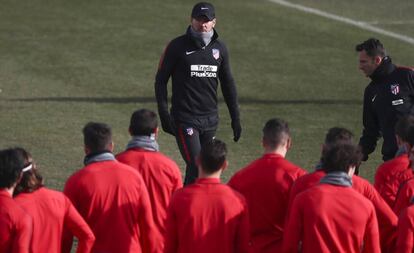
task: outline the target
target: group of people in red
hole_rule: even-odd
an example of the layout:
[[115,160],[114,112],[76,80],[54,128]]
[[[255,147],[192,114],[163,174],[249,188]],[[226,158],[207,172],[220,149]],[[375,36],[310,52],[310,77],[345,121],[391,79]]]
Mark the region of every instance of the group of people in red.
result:
[[352,133],[347,129],[336,127],[329,129],[322,147],[321,158],[314,171],[309,173],[284,158],[293,143],[287,122],[276,118],[268,120],[263,128],[262,146],[265,152],[262,156],[234,174],[227,184],[220,183],[221,173],[228,167],[226,143],[214,138],[203,146],[198,157],[199,178],[193,183],[183,187],[181,172],[176,163],[161,153],[157,142],[158,124],[156,113],[146,109],[134,111],[130,121],[129,132],[132,137],[124,152],[114,156],[111,127],[102,123],[87,123],[83,129],[85,157],[84,161],[85,167],[77,171],[67,180],[63,193],[45,187],[42,178],[30,153],[22,148],[13,148],[0,150],[0,252],[52,252],[71,252],[75,236],[78,242],[76,252],[116,253],[139,252],[152,253],[255,252],[412,252],[414,243],[414,205],[411,205],[414,192],[414,182],[410,159],[414,158],[414,117],[408,116],[399,120],[395,128],[399,150],[395,158],[384,163],[377,169],[374,185],[353,173],[360,164],[362,155]]

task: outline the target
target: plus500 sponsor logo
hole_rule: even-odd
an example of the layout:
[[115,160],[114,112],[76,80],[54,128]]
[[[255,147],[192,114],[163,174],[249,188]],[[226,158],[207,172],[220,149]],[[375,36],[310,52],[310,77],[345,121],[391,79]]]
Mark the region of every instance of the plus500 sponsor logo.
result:
[[218,67],[213,65],[191,65],[191,71],[190,73],[191,77],[209,77],[216,78],[217,76],[217,71]]

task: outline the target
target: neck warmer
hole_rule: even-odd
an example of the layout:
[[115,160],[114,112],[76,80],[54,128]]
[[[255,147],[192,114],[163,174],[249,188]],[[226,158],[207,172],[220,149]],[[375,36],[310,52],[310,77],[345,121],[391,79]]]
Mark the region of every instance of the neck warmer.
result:
[[321,179],[320,183],[327,184],[337,185],[347,187],[351,187],[352,185],[352,180],[347,173],[340,171],[334,171],[336,172],[331,172]]
[[92,153],[84,157],[84,164],[85,166],[95,162],[108,161],[110,161],[115,160],[115,156],[109,151],[101,151],[103,152],[98,152]]
[[214,34],[214,29],[213,29],[209,32],[199,32],[195,31],[190,25],[190,32],[193,37],[203,42],[206,47],[211,41]]
[[155,138],[155,135],[153,134],[150,136],[133,136],[132,140],[127,144],[127,149],[136,148],[140,148],[151,151],[159,151],[159,146]]
[[401,156],[402,155],[408,153],[405,146],[404,145],[400,147],[399,147],[395,155],[395,157]]

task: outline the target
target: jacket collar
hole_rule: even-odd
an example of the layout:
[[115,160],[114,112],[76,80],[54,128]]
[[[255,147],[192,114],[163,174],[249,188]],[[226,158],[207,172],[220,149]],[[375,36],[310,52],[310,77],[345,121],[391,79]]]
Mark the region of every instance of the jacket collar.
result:
[[[205,48],[205,44],[204,43],[201,39],[194,37],[191,32],[191,25],[187,28],[186,32],[186,36],[188,36],[193,42],[197,47],[197,48],[201,49]],[[213,29],[214,33],[210,43],[209,45],[213,43],[218,38],[218,34],[214,28]]]
[[195,183],[202,184],[220,184],[220,182],[221,182],[219,178],[198,178]]
[[112,161],[116,160],[114,155],[109,151],[104,150],[104,151],[97,152],[88,154],[84,159],[84,165],[86,166],[92,163],[97,162],[108,161]]
[[320,180],[320,183],[324,184],[328,184],[341,186],[348,187],[352,187],[352,179],[347,173],[340,171],[335,171],[327,174]]
[[382,61],[380,65],[377,68],[369,77],[370,77],[372,81],[376,82],[381,80],[386,76],[393,72],[396,68],[396,67],[392,62],[391,58],[387,56],[385,56]]

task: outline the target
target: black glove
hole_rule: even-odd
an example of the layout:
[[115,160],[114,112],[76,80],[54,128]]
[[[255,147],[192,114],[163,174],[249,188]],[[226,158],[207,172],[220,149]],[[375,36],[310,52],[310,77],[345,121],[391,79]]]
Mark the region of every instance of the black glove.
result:
[[160,118],[163,131],[172,135],[175,136],[176,131],[175,126],[173,122],[169,113],[160,113]]
[[233,130],[233,136],[234,136],[233,140],[236,142],[240,139],[241,135],[242,129],[240,122],[240,120],[238,119],[236,120],[232,120],[231,126]]

